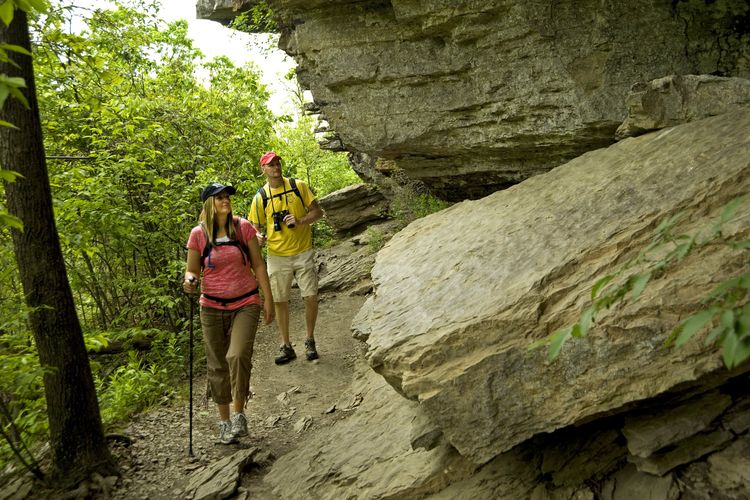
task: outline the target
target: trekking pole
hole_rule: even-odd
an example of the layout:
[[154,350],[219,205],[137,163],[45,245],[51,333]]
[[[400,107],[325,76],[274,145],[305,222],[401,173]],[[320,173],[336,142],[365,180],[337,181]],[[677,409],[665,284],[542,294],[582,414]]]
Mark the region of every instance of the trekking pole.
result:
[[[193,357],[194,329],[194,317],[195,311],[194,300],[191,294],[188,295],[190,306],[189,331],[189,456],[193,457],[192,437],[193,423]],[[189,278],[189,283],[193,283],[196,281],[194,277]]]

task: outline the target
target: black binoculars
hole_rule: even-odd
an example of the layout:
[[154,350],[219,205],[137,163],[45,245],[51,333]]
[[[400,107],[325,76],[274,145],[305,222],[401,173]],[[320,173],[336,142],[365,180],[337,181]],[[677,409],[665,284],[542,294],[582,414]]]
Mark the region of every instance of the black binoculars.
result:
[[[284,218],[289,214],[289,210],[281,210],[272,214],[273,216],[274,230],[279,231],[282,229],[281,224]],[[288,228],[294,228],[296,224],[288,224]]]

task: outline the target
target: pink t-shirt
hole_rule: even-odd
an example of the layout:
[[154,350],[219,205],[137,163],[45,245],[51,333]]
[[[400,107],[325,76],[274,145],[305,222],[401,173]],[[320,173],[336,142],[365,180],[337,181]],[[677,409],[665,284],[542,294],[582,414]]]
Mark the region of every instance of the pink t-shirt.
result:
[[[243,266],[243,251],[237,246],[224,245],[212,247],[209,257],[204,259],[203,263],[200,305],[223,310],[236,310],[249,304],[260,304],[260,297],[258,293],[240,300],[223,305],[219,302],[206,298],[203,294],[221,298],[232,298],[240,296],[259,287],[257,281],[252,271],[250,260],[246,258]],[[196,250],[200,256],[206,244],[206,236],[201,226],[197,226],[192,229],[187,245],[188,250]],[[241,235],[241,241],[248,242],[256,236],[256,230],[246,219],[240,219],[239,227]]]

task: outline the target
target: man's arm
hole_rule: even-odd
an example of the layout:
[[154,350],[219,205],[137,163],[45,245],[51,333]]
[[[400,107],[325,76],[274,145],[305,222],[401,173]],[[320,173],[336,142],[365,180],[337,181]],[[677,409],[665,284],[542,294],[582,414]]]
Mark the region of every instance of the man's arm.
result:
[[308,213],[304,216],[296,220],[300,223],[310,225],[321,218],[323,215],[323,211],[319,204],[317,200],[313,200],[310,204],[308,208]]

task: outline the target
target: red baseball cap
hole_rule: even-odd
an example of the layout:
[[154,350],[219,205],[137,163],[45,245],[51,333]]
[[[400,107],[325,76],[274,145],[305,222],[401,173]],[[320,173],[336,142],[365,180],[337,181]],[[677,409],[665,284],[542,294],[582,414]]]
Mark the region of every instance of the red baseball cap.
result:
[[276,159],[281,160],[281,158],[278,154],[273,151],[269,151],[262,155],[260,159],[260,166],[262,166],[266,165],[270,163],[274,160]]

